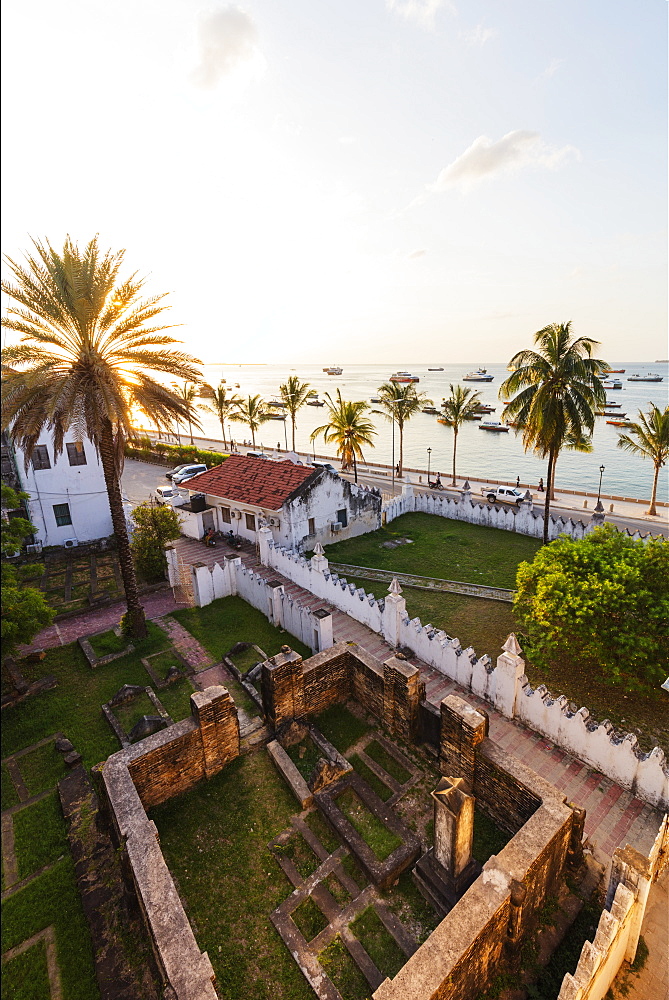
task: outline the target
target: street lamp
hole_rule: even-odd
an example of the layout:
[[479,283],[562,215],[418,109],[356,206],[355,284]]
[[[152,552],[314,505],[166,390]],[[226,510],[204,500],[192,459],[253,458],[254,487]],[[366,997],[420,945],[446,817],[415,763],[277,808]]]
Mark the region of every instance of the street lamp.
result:
[[600,474],[597,501],[599,504],[600,500],[602,481],[603,474],[605,470],[605,466],[601,465],[599,469]]
[[427,473],[428,485],[429,487],[430,479],[430,471],[431,451],[432,451],[431,447],[427,447],[428,461],[428,469]]

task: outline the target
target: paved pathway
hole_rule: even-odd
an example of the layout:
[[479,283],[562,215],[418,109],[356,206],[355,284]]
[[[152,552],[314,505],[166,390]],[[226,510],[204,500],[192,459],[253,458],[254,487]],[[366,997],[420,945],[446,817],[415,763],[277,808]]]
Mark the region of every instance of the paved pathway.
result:
[[[545,738],[516,721],[505,718],[490,705],[434,669],[415,658],[409,661],[419,668],[426,685],[426,700],[437,706],[449,693],[456,693],[488,714],[490,721],[490,737],[528,766],[560,788],[571,801],[587,810],[585,832],[597,860],[605,866],[616,847],[630,843],[643,853],[650,850],[661,820],[661,814],[625,789],[561,750]],[[335,642],[353,640],[382,661],[395,652],[380,635],[282,576],[272,569],[261,565],[251,547],[245,547],[242,551],[233,553],[241,556],[245,564],[266,579],[281,580],[287,594],[310,609],[327,608],[333,615],[333,635]],[[198,561],[210,566],[232,553],[226,544],[211,550],[197,541],[183,538],[176,543],[179,555],[186,563]]]
[[661,878],[651,887],[641,932],[649,951],[649,957],[642,970],[638,973],[630,972],[628,964],[624,963],[614,982],[612,992],[615,1000],[623,996],[627,1000],[666,1000],[669,996],[669,867]]
[[166,632],[177,652],[181,654],[190,666],[197,672],[214,665],[215,660],[189,631],[182,626],[174,619],[169,616],[154,619],[155,623]]

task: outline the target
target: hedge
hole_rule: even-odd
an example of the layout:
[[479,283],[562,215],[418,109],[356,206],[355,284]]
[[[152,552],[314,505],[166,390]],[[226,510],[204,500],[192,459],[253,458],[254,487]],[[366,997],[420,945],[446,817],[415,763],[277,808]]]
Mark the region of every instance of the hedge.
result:
[[179,446],[151,443],[149,439],[140,439],[125,445],[125,453],[127,457],[163,465],[170,468],[188,462],[196,462],[205,464],[209,467],[220,465],[229,457],[229,453],[206,450],[191,446]]

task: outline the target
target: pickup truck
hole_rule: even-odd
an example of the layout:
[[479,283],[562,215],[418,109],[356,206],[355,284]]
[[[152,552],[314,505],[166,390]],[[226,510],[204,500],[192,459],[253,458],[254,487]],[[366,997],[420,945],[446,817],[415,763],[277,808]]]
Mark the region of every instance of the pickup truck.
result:
[[526,490],[514,487],[498,486],[484,487],[481,492],[492,503],[497,502],[514,503],[518,505],[525,499]]

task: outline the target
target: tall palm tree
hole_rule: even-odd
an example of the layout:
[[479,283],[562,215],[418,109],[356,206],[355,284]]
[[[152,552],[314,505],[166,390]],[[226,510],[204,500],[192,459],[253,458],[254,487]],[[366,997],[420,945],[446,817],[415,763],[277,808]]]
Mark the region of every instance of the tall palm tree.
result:
[[297,375],[290,375],[287,380],[279,389],[282,401],[286,404],[286,408],[290,415],[292,426],[292,449],[294,452],[296,448],[295,441],[296,417],[298,411],[307,401],[310,388],[309,383],[300,381]]
[[329,393],[324,394],[328,411],[328,422],[315,429],[310,436],[312,443],[321,433],[326,444],[333,442],[337,444],[337,455],[341,458],[342,470],[347,470],[352,464],[354,469],[354,479],[357,484],[357,458],[363,458],[362,445],[374,446],[372,438],[377,433],[372,422],[366,418],[365,414],[369,407],[365,401],[344,401],[341,396],[341,392],[338,388],[336,399],[332,399]]
[[413,384],[400,384],[392,382],[384,382],[377,390],[380,400],[381,411],[386,419],[397,424],[399,432],[399,459],[397,473],[398,477],[402,476],[403,458],[403,441],[404,425],[426,405],[432,405],[432,400],[428,398],[424,392],[418,392]]
[[132,433],[131,410],[135,405],[163,426],[188,416],[186,406],[177,394],[151,377],[153,371],[194,382],[199,381],[198,360],[167,347],[178,342],[161,331],[171,328],[162,321],[163,295],[141,299],[144,281],[134,274],[121,280],[119,274],[125,252],[100,251],[96,237],[81,250],[68,236],[60,253],[46,241],[33,240],[34,251],[27,253],[25,266],[6,258],[15,282],[2,282],[2,289],[12,302],[2,325],[20,334],[20,343],[4,350],[3,369],[2,429],[7,429],[29,460],[42,431],[47,428],[52,435],[55,455],[62,453],[65,432],[71,427],[80,438],[89,437],[101,458],[127,603],[127,621],[130,634],[137,639],[146,636],[146,625],[130,549],[120,486],[125,442]]
[[460,426],[476,412],[481,402],[480,393],[472,389],[450,384],[450,395],[443,406],[443,415],[437,422],[453,428],[454,436],[452,478],[452,485],[457,486],[456,473],[456,463],[457,441]]
[[202,405],[202,409],[211,413],[217,417],[220,423],[224,446],[226,446],[226,442],[225,421],[231,418],[232,413],[236,411],[243,401],[241,397],[235,394],[228,397],[226,388],[222,383],[214,392],[211,405]]
[[656,405],[651,403],[649,412],[638,411],[638,422],[634,422],[627,433],[619,434],[618,447],[644,458],[650,458],[654,465],[654,474],[650,506],[646,514],[657,516],[656,503],[657,484],[661,467],[665,464],[669,455],[669,406],[662,411]]
[[190,442],[194,447],[193,426],[193,421],[197,420],[195,400],[197,395],[197,389],[198,383],[185,382],[180,386],[173,382],[173,387],[178,396],[180,397],[186,407],[187,415],[186,419],[188,424],[190,437]]
[[254,396],[249,396],[244,400],[238,404],[238,409],[231,413],[229,419],[233,421],[246,423],[250,428],[252,437],[253,446],[255,450],[255,433],[261,425],[270,419],[270,415],[265,403],[261,396],[258,394]]
[[601,379],[607,368],[606,362],[591,357],[592,349],[598,342],[586,337],[571,339],[571,321],[564,324],[550,324],[533,335],[537,351],[527,349],[516,353],[509,363],[516,368],[500,387],[500,398],[513,397],[503,410],[503,420],[513,416],[520,425],[525,450],[532,449],[548,460],[546,483],[543,543],[548,543],[549,516],[555,463],[569,433],[579,437],[593,433],[596,410],[604,404],[606,396]]
[[[585,454],[589,454],[593,452],[594,448],[592,441],[592,437],[581,433],[569,432],[565,437],[563,448],[567,450],[574,451]],[[555,500],[555,488],[556,476],[557,456],[553,468],[553,476],[551,500]]]

